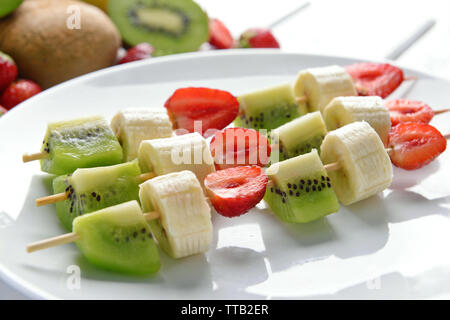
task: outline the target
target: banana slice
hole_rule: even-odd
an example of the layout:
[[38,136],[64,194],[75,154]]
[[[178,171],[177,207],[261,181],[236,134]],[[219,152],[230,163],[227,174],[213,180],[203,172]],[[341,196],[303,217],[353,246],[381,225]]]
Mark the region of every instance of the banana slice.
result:
[[369,197],[383,190],[389,186],[392,180],[392,164],[381,140],[375,130],[368,123],[364,122],[354,122],[331,132],[325,138],[321,147],[321,158],[324,164],[338,162],[341,168],[335,171],[330,171],[329,174],[332,184],[340,202],[345,205],[351,204]]
[[151,229],[161,248],[168,254],[174,258],[179,258],[200,253],[206,252],[209,248],[212,241],[212,232],[211,211],[199,182],[194,174],[189,171],[182,171],[157,177],[147,181],[140,185],[140,200],[145,212],[156,210],[160,213],[160,218],[149,222]]
[[329,131],[334,130],[350,123],[357,121],[365,121],[374,128],[385,145],[387,145],[388,138],[391,125],[389,110],[385,107],[383,99],[377,96],[370,96],[356,97],[338,97],[333,99],[325,108],[323,113],[325,122]]
[[160,139],[146,140],[141,143],[138,154],[139,163],[143,172],[153,172],[157,175],[163,175],[168,173],[186,170],[194,172],[203,187],[204,178],[210,173],[215,171],[214,162],[208,145],[205,139],[199,133],[192,133],[183,135]]
[[354,87],[352,79],[345,69],[336,65],[326,67],[312,68],[301,71],[298,75],[294,85],[294,93],[297,98],[301,98],[305,97],[307,99],[303,103],[307,105],[309,112],[318,111],[323,111],[323,109],[333,98],[341,96],[356,96],[357,94],[356,90]]
[[111,126],[123,148],[125,160],[123,161],[130,161],[136,159],[138,156],[138,151],[141,141],[145,140],[170,137],[173,135],[172,124],[165,109],[141,108],[130,108],[118,112],[113,118],[111,122]]

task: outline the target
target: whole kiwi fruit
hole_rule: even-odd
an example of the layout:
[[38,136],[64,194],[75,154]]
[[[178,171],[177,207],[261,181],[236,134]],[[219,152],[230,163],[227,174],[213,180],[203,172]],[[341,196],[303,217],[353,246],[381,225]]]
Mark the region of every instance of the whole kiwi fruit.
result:
[[69,0],[27,0],[8,18],[0,20],[0,50],[12,56],[18,66],[20,76],[36,81],[42,88],[47,88],[71,78],[113,65],[116,61],[117,51],[121,44],[120,34],[113,23],[103,11],[96,7],[79,1]]

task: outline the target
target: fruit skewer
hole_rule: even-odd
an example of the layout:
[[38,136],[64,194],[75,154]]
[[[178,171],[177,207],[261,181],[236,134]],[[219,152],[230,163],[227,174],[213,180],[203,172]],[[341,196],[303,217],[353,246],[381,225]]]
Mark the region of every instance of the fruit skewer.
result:
[[[30,244],[27,248],[28,253],[71,242],[75,242],[83,253],[92,263],[107,269],[136,273],[152,273],[159,269],[159,259],[154,247],[153,236],[157,239],[158,243],[164,251],[174,258],[179,258],[204,252],[208,249],[212,241],[212,226],[210,208],[206,201],[201,185],[193,173],[189,171],[183,171],[156,177],[140,185],[139,197],[143,210],[135,200],[124,203],[75,218],[73,222],[73,232],[60,236]],[[118,253],[127,257],[118,257]]]
[[[166,111],[145,108],[138,109],[134,108],[121,111],[113,117],[110,128],[102,117],[96,117],[77,119],[68,121],[49,123],[41,152],[22,155],[23,163],[41,159],[41,169],[45,172],[60,175],[70,173],[79,168],[84,168],[116,164],[122,161],[129,161],[136,158],[141,141],[146,140],[173,136],[173,129],[184,131],[179,133],[195,132],[195,121],[202,123],[201,134],[208,134],[208,129],[221,130],[232,122],[237,114],[239,103],[236,98],[226,91],[207,88],[183,88],[176,91],[165,103]],[[98,135],[106,139],[95,139]]]

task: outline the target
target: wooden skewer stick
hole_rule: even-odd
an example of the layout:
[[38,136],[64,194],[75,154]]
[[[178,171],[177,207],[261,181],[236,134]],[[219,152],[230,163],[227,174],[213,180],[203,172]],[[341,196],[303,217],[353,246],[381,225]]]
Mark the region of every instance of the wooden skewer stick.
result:
[[450,111],[450,108],[446,109],[436,110],[433,111],[435,115],[445,113]]
[[28,154],[24,154],[22,157],[23,162],[25,163],[29,162],[46,158],[49,154],[46,152],[37,152],[39,153]]
[[[80,236],[76,233],[73,232],[43,240],[30,244],[26,248],[26,252],[30,253],[41,250],[69,243],[74,242],[80,239]],[[160,216],[159,212],[155,211],[144,214],[144,218],[148,221],[155,220],[159,218]]]
[[405,81],[409,81],[416,80],[419,78],[416,76],[405,76],[403,80]]
[[[35,200],[36,204],[38,207],[46,205],[53,204],[59,202],[64,201],[68,199],[70,193],[68,192],[63,192],[65,193],[60,193],[49,196],[42,197]],[[142,182],[149,180],[156,176],[154,172],[148,172],[150,173],[145,173],[138,176],[139,180]]]

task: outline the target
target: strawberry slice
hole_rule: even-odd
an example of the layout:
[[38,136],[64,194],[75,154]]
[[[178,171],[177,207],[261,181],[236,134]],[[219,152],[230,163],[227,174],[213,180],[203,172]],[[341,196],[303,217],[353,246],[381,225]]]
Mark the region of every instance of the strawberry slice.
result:
[[346,70],[353,79],[356,90],[357,89],[359,96],[379,96],[383,98],[387,97],[390,94],[403,82],[404,78],[403,71],[397,67],[388,64],[372,63],[356,63],[346,67]]
[[432,109],[426,104],[420,101],[411,100],[403,99],[392,100],[386,101],[386,106],[390,112],[391,121],[392,127],[402,122],[412,122],[429,123],[433,117],[434,113]]
[[208,175],[205,179],[205,185],[207,192],[212,204],[218,213],[226,217],[234,217],[242,215],[255,206],[261,201],[264,196],[268,181],[268,177],[260,166],[241,166],[217,171]]
[[266,137],[262,135],[257,131],[253,129],[240,128],[234,127],[236,128],[228,128],[220,132],[217,132],[211,141],[210,145],[211,153],[215,161],[216,168],[217,170],[240,166],[257,165],[263,167],[268,163],[271,150],[269,143]]
[[390,132],[390,138],[389,147],[393,149],[389,154],[394,165],[407,170],[412,170],[420,168],[429,163],[440,154],[445,151],[447,142],[446,140],[438,130],[429,124],[410,122],[401,123],[392,128]]
[[172,96],[166,101],[165,106],[176,129],[183,129],[189,132],[199,131],[206,137],[212,134],[210,129],[221,130],[232,122],[236,118],[239,108],[239,102],[233,95],[226,91],[216,89],[188,87],[176,90]]
[[226,26],[218,19],[209,19],[209,32],[210,34],[209,43],[218,49],[228,49],[232,48],[234,44],[234,40],[230,32]]

